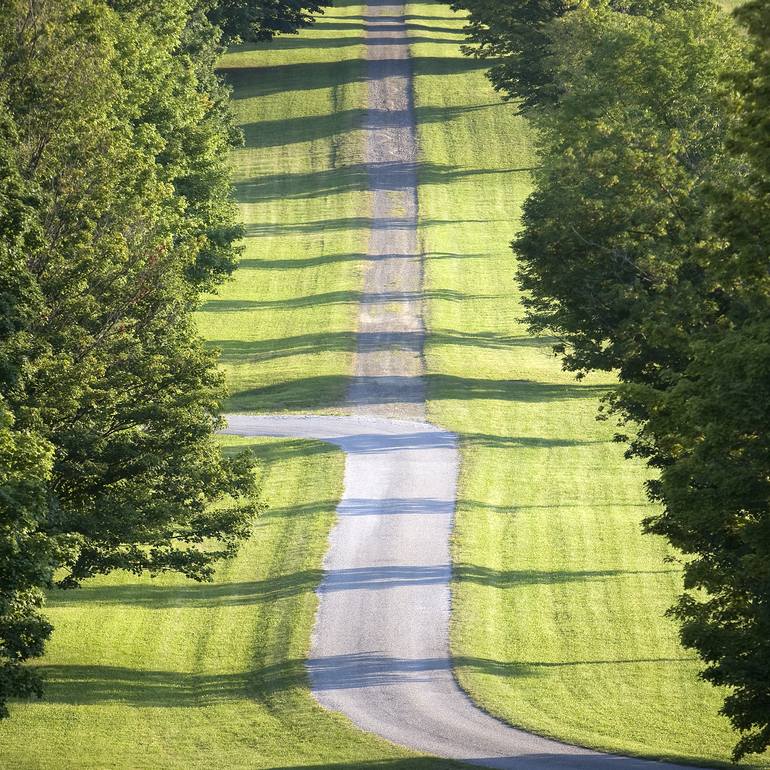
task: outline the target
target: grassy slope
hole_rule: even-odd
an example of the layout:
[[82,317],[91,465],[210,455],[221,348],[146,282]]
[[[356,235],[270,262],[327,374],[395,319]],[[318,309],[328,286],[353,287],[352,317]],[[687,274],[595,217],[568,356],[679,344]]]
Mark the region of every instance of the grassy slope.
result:
[[337,761],[343,767],[414,768],[438,770],[447,764],[403,759],[406,754],[361,733],[316,705],[307,689],[304,665],[316,602],[314,589],[321,575],[319,569],[341,484],[343,458],[337,450],[312,442],[226,438],[227,445],[253,445],[264,459],[264,490],[272,508],[259,521],[255,535],[235,560],[221,568],[215,583],[199,585],[174,576],[151,580],[121,574],[92,581],[78,592],[53,594],[48,611],[56,629],[42,666],[47,679],[47,696],[44,702],[14,705],[12,718],[0,728],[0,766],[19,770],[73,768],[180,768],[270,768],[315,766]]
[[430,417],[462,435],[463,461],[454,551],[456,570],[452,639],[460,682],[484,707],[512,722],[562,739],[612,750],[695,761],[725,761],[734,738],[725,720],[717,716],[720,693],[696,679],[699,664],[678,644],[674,624],[662,616],[681,584],[677,569],[663,560],[667,552],[662,540],[640,535],[640,519],[648,512],[642,488],[644,469],[623,460],[621,448],[610,441],[612,426],[595,422],[599,381],[577,385],[548,353],[547,340],[530,337],[521,322],[512,255],[507,247],[530,183],[526,169],[534,162],[526,127],[509,106],[501,105],[474,60],[462,59],[456,45],[461,20],[440,4],[413,4],[408,7],[417,74],[416,95],[423,166],[420,191],[421,233],[427,258],[426,280],[434,298],[428,302]]
[[[429,351],[433,417],[463,432],[465,460],[456,547],[458,582],[454,638],[463,684],[487,707],[519,724],[597,745],[651,752],[668,745],[681,755],[719,757],[730,741],[723,723],[711,716],[716,699],[707,688],[693,684],[694,665],[676,645],[672,628],[659,618],[677,586],[677,576],[662,563],[663,546],[637,534],[643,507],[639,472],[626,465],[595,421],[592,386],[575,387],[518,324],[510,257],[504,246],[528,185],[525,172],[498,173],[530,164],[525,130],[489,90],[474,63],[456,56],[457,22],[439,5],[412,7],[418,73],[417,99],[426,162],[421,199],[429,285],[442,291],[429,307],[432,339]],[[53,597],[51,615],[57,628],[44,664],[50,681],[46,702],[14,706],[14,718],[0,729],[0,765],[21,768],[290,768],[436,770],[449,763],[407,757],[319,709],[308,695],[302,664],[315,605],[313,590],[340,486],[341,456],[311,442],[253,441],[265,458],[265,491],[272,507],[246,549],[207,586],[172,578],[150,581],[121,575],[93,582],[80,593]],[[360,8],[344,4],[309,34],[277,42],[268,52],[243,50],[228,57],[247,144],[234,158],[249,239],[238,279],[201,314],[201,328],[223,349],[236,410],[334,408],[342,399],[352,351],[358,268],[368,223],[356,123],[363,100]]]
[[247,233],[241,267],[234,281],[205,306],[199,321],[204,334],[221,350],[231,390],[230,411],[304,410],[337,406],[343,398],[355,344],[354,331],[360,280],[360,260],[365,247],[369,221],[365,171],[361,163],[360,118],[365,95],[361,8],[344,4],[321,19],[315,28],[296,37],[277,38],[269,47],[247,48],[228,54],[223,63],[236,90],[234,106],[245,135],[245,146],[234,154],[235,182]]
[[[52,595],[48,612],[56,628],[42,665],[48,680],[44,702],[13,705],[13,718],[0,726],[0,767],[20,770],[74,768],[229,768],[381,768],[385,770],[441,770],[454,764],[414,757],[360,731],[318,707],[308,692],[304,664],[316,605],[314,590],[341,486],[343,459],[339,451],[314,442],[227,439],[228,446],[253,444],[264,461],[264,493],[271,507],[238,557],[219,571],[215,584],[200,585],[171,576],[152,581],[122,574],[92,581],[79,592]],[[238,278],[200,314],[203,333],[224,347],[234,409],[335,404],[342,395],[349,364],[358,277],[356,261],[367,224],[360,171],[338,167],[355,162],[357,138],[351,130],[361,104],[360,9],[352,5],[336,10],[312,32],[254,51],[242,51],[226,58],[236,87],[235,103],[246,133],[246,146],[234,156],[238,187],[250,236]],[[273,386],[285,380],[295,381],[288,394]]]

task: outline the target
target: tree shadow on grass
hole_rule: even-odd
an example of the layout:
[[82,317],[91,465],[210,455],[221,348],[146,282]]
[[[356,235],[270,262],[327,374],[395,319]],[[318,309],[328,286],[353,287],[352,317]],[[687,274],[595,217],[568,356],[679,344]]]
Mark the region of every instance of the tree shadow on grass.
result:
[[[273,300],[235,300],[211,299],[200,308],[200,312],[236,312],[245,310],[268,309],[286,310],[333,305],[360,304],[383,304],[403,302],[421,302],[427,300],[460,301],[486,299],[495,299],[503,295],[468,294],[460,291],[445,289],[403,292],[395,291],[388,291],[373,293],[349,290],[344,290],[311,295]],[[505,347],[505,337],[498,340],[499,347]],[[515,345],[518,338],[507,338]],[[458,340],[464,340],[466,335],[457,335]],[[469,340],[459,344],[475,344]],[[475,340],[481,340],[481,337],[471,337]]]
[[[222,362],[233,364],[266,361],[298,355],[304,355],[325,352],[353,352],[356,348],[356,334],[352,332],[331,332],[327,334],[306,334],[285,338],[254,341],[228,340],[219,340],[208,342],[207,346],[222,351]],[[323,378],[312,378],[315,382],[305,383],[301,380],[280,383],[272,388],[286,391],[287,397],[303,393],[308,389],[336,386],[339,380],[346,380],[351,378],[334,376]],[[260,394],[265,388],[259,388],[252,391]]]
[[[465,332],[453,329],[443,328],[436,328],[429,331],[426,342],[430,344],[441,345],[458,345],[491,349],[506,349],[522,347],[545,348],[557,342],[555,337],[544,335],[510,335],[483,331]],[[487,299],[496,297],[480,295],[471,295],[460,299]],[[442,299],[442,297],[435,297],[435,299]]]
[[45,701],[78,705],[112,703],[123,703],[141,707],[199,708],[225,702],[263,696],[299,687],[306,687],[308,682],[306,669],[302,660],[290,660],[240,673],[211,674],[170,671],[145,670],[114,666],[64,665],[46,665],[35,668],[44,678]]
[[[380,261],[390,259],[414,259],[413,255],[405,254],[387,254],[374,256],[361,253],[335,253],[306,257],[299,256],[288,258],[244,258],[240,260],[238,266],[238,270],[280,270],[313,268],[331,264],[346,262]],[[487,253],[468,253],[460,254],[444,252],[431,252],[422,256],[427,260],[460,259],[481,259],[487,257]]]
[[587,440],[556,438],[511,436],[482,433],[460,433],[460,444],[497,449],[537,449],[570,448],[582,446],[592,446],[614,442],[604,440]]
[[[550,770],[588,767],[585,763],[581,764],[579,759],[572,762],[565,753],[536,753],[530,752],[506,757],[498,755],[491,757],[469,751],[464,761],[473,765],[451,760],[423,758],[376,760],[344,762],[325,762],[314,764],[271,766],[270,770],[469,770],[480,767],[520,767],[524,770]],[[594,770],[618,770],[619,760],[617,756],[610,754],[591,754],[590,767]],[[659,757],[652,755],[649,762],[652,769]],[[699,757],[692,757],[689,761],[702,763],[703,759]],[[732,767],[722,762],[718,767]]]
[[[366,126],[372,111],[365,109],[350,109],[322,115],[304,116],[246,123],[241,126],[244,136],[245,147],[253,149],[285,145],[314,141],[331,137],[352,129]],[[498,103],[463,106],[422,106],[415,109],[416,123],[421,124],[440,122],[445,123],[472,112],[492,107],[498,107]],[[378,116],[377,125],[388,125],[388,121],[404,120],[398,111],[386,113],[374,111]]]
[[[236,200],[242,203],[256,203],[261,201],[293,199],[298,200],[352,192],[365,192],[375,189],[393,191],[413,189],[416,173],[422,185],[443,185],[462,178],[509,173],[529,173],[532,168],[486,169],[461,167],[442,164],[383,162],[374,167],[363,163],[354,164],[312,172],[261,175],[236,182],[234,188]],[[393,229],[399,226],[405,227],[413,225],[410,220],[386,220],[387,224],[378,219],[374,221],[380,229]],[[388,120],[398,124],[400,119],[398,113],[393,112]]]
[[[430,374],[423,378],[400,376],[354,378],[362,393],[372,394],[365,404],[409,403],[421,401],[421,384],[427,382],[429,398],[433,400],[467,400],[471,399],[533,403],[544,403],[578,399],[595,399],[607,391],[605,386],[544,383],[530,380],[507,380],[484,378],[468,378],[438,374]],[[234,392],[228,401],[227,410],[235,412],[330,408],[344,407],[344,396],[352,379],[342,375],[320,375],[313,377],[302,378]],[[254,359],[249,343],[231,343],[240,346],[242,359]],[[269,343],[257,343],[266,346],[265,356],[276,358],[275,351],[269,351]],[[282,355],[292,355],[298,352],[296,348],[284,351]],[[318,352],[308,343],[304,353]],[[225,357],[225,361],[233,361],[232,350]],[[351,335],[350,341],[355,345],[355,336]],[[222,342],[216,342],[215,346],[222,347]]]
[[[117,666],[77,665],[42,665],[35,668],[45,680],[45,701],[78,705],[122,703],[140,707],[198,708],[243,699],[267,697],[293,689],[309,687],[308,671],[316,689],[355,689],[373,686],[385,686],[402,682],[420,680],[427,681],[438,672],[449,670],[449,662],[446,658],[428,659],[404,659],[373,654],[351,654],[324,658],[290,659],[266,666],[256,665],[253,670],[234,673],[195,673],[175,671],[146,670]],[[466,669],[490,670],[503,665],[492,661],[467,657],[456,661]],[[508,676],[530,675],[526,667],[507,664]]]
[[[415,25],[409,25],[393,22],[386,24],[375,24],[362,23],[345,26],[337,25],[336,29],[359,30],[362,34],[345,36],[327,37],[301,35],[297,36],[278,36],[262,50],[311,50],[316,48],[325,50],[354,47],[365,45],[397,45],[422,43],[460,46],[465,42],[460,29],[444,28],[444,34],[454,34],[458,37],[441,37],[425,34],[411,35],[407,43],[402,40],[387,37],[384,33],[413,30],[419,32],[439,33],[440,28]],[[332,24],[327,25],[315,25],[315,31],[332,31]],[[233,51],[246,50],[244,46],[240,46]]]
[[265,120],[243,124],[241,128],[243,132],[245,146],[252,149],[263,148],[315,141],[335,136],[362,125],[366,114],[366,109],[352,109],[322,115],[306,116],[273,120]]
[[[299,92],[321,89],[331,89],[354,83],[364,83],[367,79],[367,60],[350,58],[335,61],[292,63],[269,66],[229,66],[222,68],[219,72],[233,89],[233,99],[240,100],[259,97],[292,91]],[[417,75],[442,75],[461,74],[476,70],[487,70],[491,64],[483,60],[460,55],[458,50],[458,57],[423,56],[406,59],[379,60],[379,64],[388,67],[392,74],[407,76],[413,72]]]
[[[393,218],[350,217],[321,220],[307,220],[300,222],[279,222],[261,223],[257,222],[245,223],[245,234],[246,238],[273,236],[279,235],[283,237],[294,234],[300,235],[309,233],[336,232],[340,231],[364,229],[368,231],[376,226],[383,229],[402,228],[410,224],[411,220],[400,218]],[[492,222],[509,220],[479,219],[434,219],[426,218],[420,220],[420,227],[447,226],[461,227],[466,224],[480,224],[487,225]],[[459,254],[439,252],[428,252],[422,256],[429,258],[434,258],[443,256],[455,258],[466,256],[486,256],[486,254]]]
[[429,398],[436,400],[455,400],[478,399],[513,401],[525,403],[543,403],[573,400],[595,399],[608,391],[606,386],[548,383],[531,380],[512,380],[481,378],[469,378],[437,374],[427,376]]
[[238,264],[238,270],[279,270],[311,268],[346,262],[360,262],[366,259],[366,255],[362,253],[333,253],[307,257],[294,257],[286,259],[278,258],[242,258]]
[[[408,759],[362,760],[357,760],[350,762],[325,762],[318,764],[293,764],[289,766],[272,766],[269,770],[456,770],[471,770],[468,765],[446,759],[440,759],[425,757],[406,758]],[[484,760],[477,760],[483,763]]]
[[293,91],[299,92],[323,89],[332,89],[351,84],[365,82],[367,77],[367,68],[365,59],[350,58],[323,62],[307,62],[272,65],[248,66],[226,66],[218,71],[228,85],[233,89],[232,98],[236,101],[251,99]]
[[[135,606],[158,610],[173,608],[186,609],[245,606],[273,602],[314,591],[322,578],[322,570],[311,569],[261,580],[235,583],[184,583],[173,585],[161,585],[141,583],[116,585],[91,585],[87,583],[80,588],[71,590],[55,589],[47,594],[48,607],[63,607],[82,604]],[[312,504],[320,510],[322,503]]]
[[453,580],[462,583],[473,583],[489,587],[504,589],[533,585],[551,585],[569,583],[580,583],[638,577],[639,576],[679,573],[677,569],[630,570],[626,569],[584,570],[503,570],[465,563],[460,563],[453,566]]
[[[56,608],[76,605],[141,607],[154,610],[177,609],[201,609],[219,607],[237,607],[274,602],[314,591],[318,588],[325,574],[319,569],[310,569],[264,579],[236,583],[184,583],[173,585],[138,583],[111,585],[86,585],[74,590],[56,589],[48,593],[48,606]],[[616,569],[600,570],[499,570],[461,562],[450,569],[447,564],[434,567],[394,566],[339,569],[327,572],[322,591],[329,592],[352,590],[379,590],[398,587],[449,583],[450,574],[455,580],[498,588],[510,588],[526,585],[547,585],[604,580],[645,575],[659,575],[677,573],[677,569],[639,570]],[[349,500],[342,505],[340,514],[344,516],[373,515],[401,515],[435,513],[451,516],[453,504],[442,500]],[[335,506],[335,501],[326,500],[269,511],[272,516],[295,516],[312,515]]]
[[[259,454],[260,463],[271,463],[298,458],[307,458],[319,455],[326,455],[339,452],[338,448],[325,442],[296,439],[282,439],[278,441],[267,443],[261,443],[256,449]],[[324,502],[314,502],[307,505],[320,506],[325,506]],[[237,449],[242,449],[243,445],[239,445]]]
[[[206,342],[209,348],[221,350],[224,363],[272,360],[276,358],[320,352],[347,352],[356,350],[399,349],[413,351],[422,345],[422,335],[418,332],[405,332],[398,335],[358,334],[350,330],[317,334],[305,334],[282,338],[250,341],[242,340],[214,340]],[[456,345],[495,350],[521,346],[544,347],[551,338],[541,337],[511,337],[489,333],[466,334],[446,329],[429,334],[428,342],[443,346]],[[591,397],[606,390],[605,386],[573,385],[550,385],[524,380],[474,380],[435,374],[426,376],[429,383],[453,382],[455,389],[466,382],[471,390],[475,383],[499,383],[495,388],[510,391],[510,400],[522,400],[513,390],[526,389],[528,383],[535,387],[541,386],[543,394],[548,391],[570,393],[572,397]],[[268,303],[234,300],[213,300],[206,306],[209,311],[234,311],[279,306],[286,303],[288,308],[312,306],[316,300],[312,298],[291,298]],[[325,295],[330,305],[357,302],[371,296],[355,292],[342,292]],[[431,298],[455,301],[476,298],[449,291],[436,291]],[[402,294],[385,295],[373,298],[386,303],[411,300],[409,296]],[[293,383],[284,383],[289,389]]]
[[[268,697],[273,694],[293,689],[308,687],[311,679],[315,689],[358,689],[368,687],[384,687],[395,684],[429,682],[434,676],[447,675],[451,662],[445,658],[407,659],[364,653],[308,659],[290,659],[266,666],[256,666],[253,670],[234,673],[194,673],[174,671],[146,670],[115,666],[75,665],[43,665],[36,667],[45,680],[45,699],[50,702],[78,705],[120,703],[143,707],[199,708],[237,700]],[[528,662],[495,660],[469,656],[456,656],[451,664],[459,670],[509,678],[544,676],[546,669],[569,666],[691,664],[692,658],[654,658]]]

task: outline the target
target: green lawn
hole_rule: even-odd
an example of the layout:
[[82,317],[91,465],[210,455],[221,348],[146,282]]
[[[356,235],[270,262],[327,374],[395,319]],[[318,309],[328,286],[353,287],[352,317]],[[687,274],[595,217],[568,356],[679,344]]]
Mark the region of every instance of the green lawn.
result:
[[226,439],[226,446],[253,446],[263,459],[263,489],[271,508],[260,519],[253,537],[236,559],[219,570],[215,584],[198,584],[171,576],[153,580],[124,575],[92,580],[78,592],[56,592],[50,597],[48,612],[56,628],[41,666],[47,680],[45,701],[12,705],[12,717],[0,728],[0,767],[27,770],[130,768],[191,770],[195,768],[383,768],[389,770],[442,770],[451,764],[427,759],[407,759],[408,754],[353,728],[346,720],[323,710],[309,695],[304,664],[316,605],[314,590],[320,578],[320,567],[341,486],[343,459],[340,451],[313,441]]
[[427,257],[429,418],[462,435],[462,467],[454,552],[456,563],[452,641],[460,682],[484,708],[512,722],[571,742],[648,756],[712,763],[727,760],[734,737],[726,721],[717,715],[721,694],[697,679],[698,662],[678,645],[674,623],[662,616],[680,587],[679,571],[664,559],[668,552],[663,540],[640,534],[640,519],[649,512],[643,491],[644,468],[622,459],[622,447],[611,442],[612,426],[595,420],[601,381],[577,384],[549,353],[548,339],[530,337],[521,321],[522,310],[513,277],[514,259],[507,245],[514,234],[521,205],[531,188],[528,170],[534,162],[527,126],[492,90],[474,60],[462,59],[457,46],[462,21],[444,6],[426,3],[409,5],[417,77],[415,88],[423,166],[420,191],[421,235]]
[[[660,540],[639,535],[639,521],[647,510],[642,489],[643,469],[622,460],[622,449],[609,441],[611,428],[594,420],[601,382],[576,385],[547,353],[547,340],[530,338],[521,324],[509,242],[530,183],[531,149],[526,127],[487,85],[480,63],[458,55],[460,19],[440,4],[409,6],[417,79],[415,91],[423,156],[420,201],[428,290],[430,416],[463,435],[463,465],[454,552],[457,559],[453,643],[461,682],[486,709],[537,731],[603,748],[704,761],[723,760],[734,737],[717,713],[719,694],[696,680],[697,662],[676,643],[675,627],[662,616],[678,589],[679,577]],[[304,668],[322,556],[341,487],[342,457],[338,451],[313,442],[225,439],[226,446],[254,445],[263,460],[263,489],[270,508],[241,554],[221,569],[214,584],[198,585],[172,576],[152,581],[121,574],[92,581],[80,592],[52,594],[49,613],[57,629],[42,664],[48,680],[46,701],[13,705],[13,718],[0,727],[0,766],[18,768],[324,768],[328,770],[438,770],[452,763],[411,757],[320,709],[309,695]],[[239,411],[336,410],[342,403],[352,360],[361,263],[370,223],[358,125],[364,100],[361,7],[343,1],[309,33],[232,53],[225,60],[246,142],[233,161],[248,236],[240,272],[199,314],[201,330],[222,352],[232,394],[228,408]]]
[[360,264],[368,237],[369,203],[360,129],[366,91],[362,41],[363,25],[361,6],[342,2],[308,31],[275,40],[270,46],[244,47],[226,56],[223,65],[235,90],[234,108],[246,142],[233,156],[234,179],[246,231],[245,250],[235,279],[205,305],[199,319],[201,329],[214,346],[221,349],[232,395],[228,404],[229,411],[303,411],[339,407],[344,399],[355,343],[355,322],[360,291]]

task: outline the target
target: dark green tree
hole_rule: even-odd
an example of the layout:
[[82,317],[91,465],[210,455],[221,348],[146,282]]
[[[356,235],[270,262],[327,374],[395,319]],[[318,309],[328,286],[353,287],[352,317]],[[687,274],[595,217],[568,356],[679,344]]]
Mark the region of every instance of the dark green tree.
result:
[[215,24],[221,28],[227,40],[262,41],[271,39],[277,34],[292,34],[313,23],[315,14],[323,13],[323,8],[331,6],[333,0],[205,0],[208,18]]
[[706,268],[727,297],[722,303],[725,311],[719,322],[694,337],[687,368],[671,389],[653,394],[643,388],[640,396],[655,405],[642,428],[647,442],[653,447],[662,467],[661,478],[650,485],[653,497],[664,505],[661,513],[647,521],[648,530],[665,536],[689,557],[685,563],[685,585],[689,589],[672,612],[682,624],[682,639],[708,663],[702,676],[714,684],[731,688],[722,711],[743,734],[734,751],[734,760],[770,747],[770,274],[767,269],[770,255],[770,77],[770,9],[765,2],[751,2],[737,13],[752,39],[751,68],[738,76],[737,125],[729,142],[730,151],[746,171],[738,184],[718,180],[710,190],[717,214],[714,220],[716,235]]
[[547,70],[545,62],[550,54],[548,24],[576,7],[578,0],[459,0],[450,6],[456,11],[464,10],[468,12],[468,23],[464,32],[472,44],[463,47],[464,53],[493,62],[488,75],[495,89],[502,92],[504,99],[517,99],[523,109],[553,102],[557,94],[555,85]]
[[[0,718],[8,715],[6,703],[9,698],[39,695],[41,690],[39,679],[22,665],[27,659],[40,655],[51,628],[40,612],[42,601],[41,587],[50,584],[55,546],[38,530],[47,513],[47,490],[52,464],[52,446],[36,431],[16,429],[13,416],[0,394]],[[28,248],[34,247],[34,213],[28,191],[16,168],[14,147],[16,138],[8,114],[3,110],[0,114],[0,392],[13,385],[21,375],[29,344],[26,328],[39,303],[34,281],[26,269],[24,258]]]
[[[720,290],[709,282],[699,255],[712,235],[712,206],[705,192],[711,180],[739,175],[741,165],[726,154],[726,136],[735,117],[724,96],[723,76],[743,66],[743,43],[734,25],[717,7],[705,2],[694,11],[665,11],[655,18],[622,14],[607,7],[581,8],[552,23],[550,34],[554,52],[550,74],[563,94],[556,106],[532,114],[542,163],[535,173],[536,189],[525,205],[523,230],[514,245],[519,257],[519,279],[529,295],[525,302],[531,327],[550,330],[560,338],[565,367],[580,373],[592,370],[618,371],[622,380],[660,385],[686,364],[690,334],[720,312]],[[642,404],[630,414],[637,419],[644,415]]]
[[0,552],[0,716],[8,696],[34,693],[38,685],[20,663],[40,653],[50,628],[39,613],[41,591],[53,582],[68,588],[91,576],[120,568],[137,573],[173,570],[199,580],[210,579],[217,561],[230,555],[248,532],[257,505],[251,456],[222,458],[214,434],[222,424],[223,383],[214,352],[206,350],[192,320],[204,292],[213,291],[234,269],[240,234],[227,165],[228,152],[236,137],[227,105],[227,93],[214,74],[222,33],[187,0],[125,0],[6,0],[0,18],[0,252]]
[[[561,93],[561,85],[555,82],[551,70],[550,59],[553,54],[549,30],[551,22],[580,7],[603,4],[605,0],[458,0],[450,7],[468,12],[468,24],[464,32],[472,44],[464,47],[465,54],[492,61],[488,75],[495,89],[502,92],[505,100],[515,99],[522,110],[554,103]],[[609,6],[619,12],[638,15],[655,16],[667,9],[683,9],[697,6],[699,0],[606,0]]]
[[632,433],[629,454],[644,457],[658,473],[648,489],[662,511],[645,522],[646,530],[665,536],[684,556],[685,593],[672,611],[681,624],[682,640],[705,660],[704,679],[730,689],[723,711],[743,734],[734,752],[735,759],[770,746],[770,328],[770,275],[768,268],[770,205],[770,155],[767,139],[770,122],[769,12],[765,3],[749,3],[739,14],[751,33],[748,41],[713,3],[640,15],[599,2],[585,3],[545,25],[550,51],[542,62],[558,97],[530,112],[539,140],[542,166],[536,173],[537,189],[526,205],[523,232],[515,242],[532,328],[552,330],[561,338],[565,367],[580,373],[597,369],[618,372],[620,383],[608,401]]

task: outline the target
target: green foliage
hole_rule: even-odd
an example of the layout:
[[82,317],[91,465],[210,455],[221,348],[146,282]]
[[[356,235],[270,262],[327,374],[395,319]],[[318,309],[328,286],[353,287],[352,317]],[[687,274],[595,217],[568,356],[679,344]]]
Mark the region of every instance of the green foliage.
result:
[[40,612],[43,597],[39,587],[50,581],[53,552],[50,540],[38,530],[46,503],[46,487],[50,476],[51,446],[37,434],[13,430],[12,417],[0,401],[0,718],[8,716],[6,704],[9,697],[26,697],[41,694],[41,686],[36,674],[20,666],[27,659],[41,655],[44,643],[53,629]]
[[[13,416],[0,394],[0,717],[8,716],[6,702],[9,697],[40,695],[40,680],[20,665],[27,659],[40,655],[51,628],[39,611],[42,600],[40,586],[51,580],[52,543],[38,531],[46,511],[46,489],[51,470],[52,446],[36,431],[15,429]],[[27,341],[25,327],[39,299],[23,260],[25,250],[34,244],[32,211],[25,186],[16,168],[13,144],[15,137],[8,115],[4,110],[0,115],[0,381],[3,390],[19,380]]]
[[469,14],[466,35],[474,45],[463,47],[466,54],[494,61],[488,75],[496,90],[504,92],[504,99],[516,99],[524,111],[537,106],[552,105],[562,94],[562,84],[556,83],[550,70],[551,60],[554,55],[549,29],[551,22],[580,7],[607,6],[622,13],[655,17],[665,10],[697,7],[700,0],[458,0],[451,5],[454,10],[467,10]]
[[[198,580],[210,579],[216,561],[232,554],[249,529],[256,505],[251,456],[222,458],[214,439],[224,392],[214,353],[205,350],[192,319],[202,293],[213,290],[233,270],[241,231],[231,197],[227,153],[238,136],[228,112],[227,93],[214,74],[221,33],[185,0],[107,3],[103,0],[12,0],[0,16],[0,100],[4,116],[0,162],[5,172],[0,207],[0,257],[2,261],[0,350],[1,444],[4,492],[2,570],[16,575],[0,608],[0,658],[10,666],[2,695],[31,693],[35,684],[15,664],[39,653],[50,628],[39,616],[39,588],[50,584],[55,569],[58,585],[72,587],[90,576],[120,568],[137,573],[174,570]],[[20,553],[29,561],[23,568],[14,563]]]
[[314,22],[314,14],[323,13],[323,8],[332,5],[331,0],[209,0],[206,4],[208,16],[214,24],[218,25],[229,40],[262,41],[271,39],[277,34],[292,34]]
[[452,5],[453,10],[465,10],[469,12],[466,34],[475,45],[463,48],[467,54],[495,61],[488,74],[496,90],[504,92],[506,99],[519,98],[523,108],[552,102],[556,95],[553,84],[544,64],[550,52],[550,42],[546,27],[548,23],[576,7],[576,0],[514,0],[510,3],[503,0],[460,0]]
[[646,520],[646,530],[663,535],[684,554],[685,594],[671,612],[681,621],[682,640],[706,661],[705,680],[731,688],[722,711],[743,735],[734,753],[735,759],[770,746],[770,571],[770,461],[768,393],[770,378],[770,280],[767,269],[769,202],[767,8],[752,2],[738,13],[751,32],[750,42],[715,4],[660,9],[656,14],[632,14],[606,3],[586,3],[546,25],[549,53],[543,65],[558,98],[530,114],[537,130],[542,167],[536,172],[537,189],[525,206],[524,230],[513,245],[521,259],[520,277],[532,329],[556,333],[565,367],[582,375],[592,370],[617,371],[620,381],[608,403],[634,431],[629,454],[644,457],[660,475],[648,484],[651,498],[662,505],[661,513]]
[[770,683],[770,486],[770,314],[765,310],[754,319],[722,335],[713,344],[702,340],[692,349],[692,362],[673,388],[659,397],[656,411],[643,428],[667,462],[659,480],[650,485],[654,496],[664,504],[663,512],[647,521],[647,530],[664,535],[690,557],[685,564],[685,585],[689,590],[672,611],[682,624],[682,640],[708,663],[703,675],[709,682],[731,688],[723,709],[736,728],[744,733],[733,754],[736,761],[748,753],[763,751],[770,743],[770,713],[767,700]]
[[760,2],[747,4],[737,15],[747,25],[752,41],[751,68],[738,76],[737,124],[729,149],[746,171],[737,185],[721,179],[710,191],[717,214],[715,222],[716,243],[707,270],[730,297],[718,322],[693,338],[686,370],[670,389],[655,394],[655,408],[642,431],[663,462],[660,480],[650,485],[653,496],[664,504],[664,512],[648,521],[648,530],[663,534],[690,557],[684,570],[688,592],[672,611],[682,623],[683,642],[697,650],[708,665],[702,676],[713,683],[731,688],[723,710],[743,736],[734,750],[734,760],[770,747],[770,455],[770,276],[767,269],[767,245],[770,240],[770,154],[767,143],[770,120],[770,8]]
[[[535,173],[537,188],[524,208],[525,228],[514,245],[521,258],[519,280],[528,293],[528,319],[534,329],[555,331],[562,340],[566,367],[576,371],[618,369],[621,379],[659,384],[683,366],[690,334],[720,307],[693,245],[708,241],[710,208],[704,197],[708,181],[736,173],[725,154],[725,139],[732,119],[723,97],[722,75],[742,66],[742,43],[731,22],[714,7],[706,4],[691,13],[665,11],[657,19],[622,14],[606,8],[583,8],[563,18],[552,27],[553,79],[563,94],[556,108],[534,114],[542,163]],[[631,411],[636,418],[644,416],[641,406]]]

